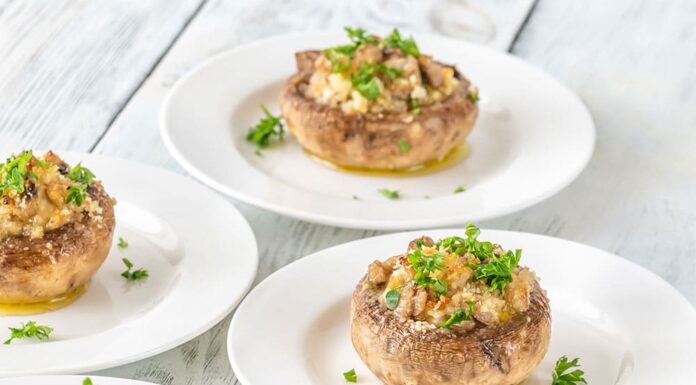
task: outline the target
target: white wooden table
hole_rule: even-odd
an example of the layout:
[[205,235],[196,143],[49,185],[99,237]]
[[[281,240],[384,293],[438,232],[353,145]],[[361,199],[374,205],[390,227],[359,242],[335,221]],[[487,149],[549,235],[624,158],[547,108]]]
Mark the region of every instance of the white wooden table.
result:
[[[449,34],[507,50],[548,71],[578,93],[593,114],[598,132],[596,150],[588,167],[575,182],[553,198],[521,212],[479,224],[486,227],[541,233],[586,243],[623,256],[655,272],[696,304],[696,59],[696,8],[691,0],[650,1],[646,0],[533,0],[353,1],[147,0],[95,1],[83,0],[0,0],[0,151],[39,148],[96,152],[148,162],[182,172],[158,140],[157,115],[162,99],[177,78],[205,58],[247,41],[295,30],[322,29],[351,25],[383,29],[394,25],[414,32],[425,31]],[[105,375],[140,379],[160,384],[232,384],[237,382],[229,366],[224,343],[229,317],[207,333],[175,349],[140,362],[100,372]],[[295,259],[328,246],[377,234],[373,231],[348,230],[311,224],[283,217],[236,202],[257,234],[261,261],[256,283]]]

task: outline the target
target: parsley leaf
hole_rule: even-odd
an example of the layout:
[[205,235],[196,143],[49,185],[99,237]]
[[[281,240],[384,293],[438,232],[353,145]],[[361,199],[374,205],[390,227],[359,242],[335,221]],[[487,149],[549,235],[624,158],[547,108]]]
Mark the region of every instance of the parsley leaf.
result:
[[474,303],[471,301],[467,301],[468,312],[467,309],[462,309],[454,313],[450,318],[440,325],[440,327],[447,329],[454,325],[466,320],[471,320],[474,313]]
[[87,185],[79,184],[72,186],[68,189],[65,201],[66,204],[73,203],[77,206],[81,206],[85,199],[87,195]]
[[474,86],[471,86],[468,91],[467,97],[468,97],[469,101],[470,99],[473,103],[477,103],[480,99],[478,88]]
[[65,200],[66,204],[73,203],[78,206],[81,206],[87,196],[87,189],[96,176],[88,169],[82,166],[80,162],[71,169],[68,174],[69,179],[77,183],[69,188]]
[[20,194],[25,191],[25,180],[28,176],[28,164],[33,157],[32,150],[27,150],[16,156],[14,155],[7,159],[6,163],[0,165],[0,195],[4,194],[6,191],[13,190]]
[[522,250],[518,249],[513,253],[512,251],[508,251],[501,257],[493,257],[486,263],[481,264],[477,266],[474,272],[474,278],[478,280],[485,279],[488,286],[491,291],[497,289],[504,293],[506,287],[512,280],[512,272],[518,265],[521,255]]
[[148,271],[144,269],[140,269],[133,271],[131,271],[134,265],[128,258],[121,259],[127,268],[121,275],[121,276],[125,278],[129,281],[134,281],[139,280],[145,278],[149,276]]
[[378,190],[378,192],[388,199],[395,200],[400,198],[400,192],[397,190],[382,189]]
[[397,287],[388,291],[385,296],[386,304],[389,309],[392,310],[396,309],[399,303],[400,299],[400,294]]
[[436,280],[433,285],[434,292],[437,297],[445,296],[447,294],[448,290],[448,285],[447,281],[443,280]]
[[390,35],[386,38],[384,42],[386,48],[395,47],[399,49],[406,55],[411,55],[415,57],[420,57],[420,52],[416,43],[412,37],[407,39],[403,39],[400,34],[399,30],[395,28]]
[[565,385],[588,384],[584,378],[584,372],[578,369],[568,372],[570,369],[580,367],[578,362],[580,358],[574,358],[570,362],[566,356],[562,356],[557,361],[552,375],[553,381],[551,385]]
[[82,166],[80,162],[71,169],[68,174],[68,178],[75,182],[77,182],[81,184],[90,185],[95,177],[95,175],[88,169]]
[[466,191],[466,188],[464,186],[460,185],[461,186],[456,187],[454,191],[454,195],[455,194],[461,193]]
[[360,94],[369,100],[376,100],[379,96],[381,92],[381,84],[376,75],[379,73],[383,74],[392,79],[398,78],[403,75],[403,71],[398,69],[386,66],[383,64],[372,64],[365,62],[363,62],[356,75],[351,76],[351,81],[353,85]]
[[91,378],[87,377],[83,380],[83,385],[93,385]]
[[43,325],[36,325],[36,321],[30,321],[25,324],[23,322],[20,328],[14,328],[10,327],[11,335],[9,339],[4,342],[4,344],[9,345],[14,339],[31,338],[36,338],[41,341],[44,341],[48,339],[50,334],[53,332],[53,328]]
[[409,151],[411,147],[409,142],[405,140],[401,139],[398,142],[399,150],[400,148],[401,152],[407,152]]
[[347,33],[350,40],[357,46],[365,44],[377,45],[379,42],[377,38],[373,36],[367,34],[365,30],[361,28],[344,27],[344,29]]
[[121,237],[118,238],[118,242],[117,244],[118,248],[124,249],[128,247],[129,245],[127,241]]
[[422,111],[422,110],[418,103],[416,99],[411,99],[410,104],[410,110],[411,114],[415,116],[419,115]]
[[[407,254],[407,259],[409,263],[415,271],[413,279],[420,287],[433,286],[438,282],[430,277],[431,273],[444,267],[444,256],[439,253],[432,255],[424,255],[420,249],[416,249]],[[440,290],[445,285],[444,281],[440,281]]]
[[250,128],[246,138],[248,142],[256,144],[259,149],[265,148],[269,146],[272,138],[275,135],[281,142],[284,137],[284,127],[281,121],[281,116],[273,116],[268,110],[265,105],[261,104],[261,108],[265,115],[255,126]]
[[346,382],[355,383],[357,382],[357,375],[354,369],[352,369],[348,371],[343,373],[344,378]]

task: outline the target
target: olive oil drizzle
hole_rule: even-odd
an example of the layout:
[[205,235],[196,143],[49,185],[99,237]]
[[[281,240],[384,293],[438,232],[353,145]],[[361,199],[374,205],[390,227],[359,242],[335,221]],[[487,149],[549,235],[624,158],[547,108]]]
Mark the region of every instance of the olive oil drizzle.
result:
[[466,142],[455,148],[443,158],[430,161],[423,164],[408,169],[398,170],[385,170],[356,167],[340,165],[332,162],[317,155],[306,149],[303,150],[310,158],[318,162],[335,170],[352,174],[365,176],[397,178],[414,177],[432,173],[446,169],[454,166],[466,159],[469,155],[469,147]]
[[71,292],[61,297],[48,301],[35,303],[13,304],[6,304],[0,303],[0,315],[6,316],[11,315],[28,315],[37,314],[60,309],[73,303],[79,299],[87,290],[87,283],[75,289]]

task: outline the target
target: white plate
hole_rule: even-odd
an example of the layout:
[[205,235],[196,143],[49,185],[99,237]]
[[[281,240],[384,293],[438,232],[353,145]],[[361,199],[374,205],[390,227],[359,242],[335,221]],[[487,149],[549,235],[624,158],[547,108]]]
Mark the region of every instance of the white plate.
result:
[[[696,311],[674,288],[647,270],[607,252],[569,241],[534,234],[485,230],[480,238],[498,242],[508,249],[523,248],[522,263],[536,271],[549,295],[552,311],[552,335],[550,351],[525,385],[548,385],[555,361],[559,356],[580,357],[589,384],[689,385],[695,382],[690,369],[693,364],[696,342]],[[458,230],[435,230],[388,235],[352,242],[324,250],[299,260],[273,274],[254,289],[237,309],[228,333],[228,350],[232,367],[243,385],[290,384],[345,384],[342,373],[355,367],[360,384],[381,384],[361,361],[351,344],[349,332],[350,297],[355,285],[373,260],[386,258],[404,251],[409,241],[423,234],[431,235],[435,239],[463,232]]]
[[[68,154],[64,157],[71,165],[80,161],[101,179],[108,193],[117,199],[115,240],[121,236],[130,243],[128,249],[118,249],[115,241],[109,257],[93,279],[88,291],[74,303],[57,311],[25,316],[0,316],[0,339],[4,341],[9,328],[29,320],[55,328],[50,341],[15,340],[11,345],[0,345],[0,376],[86,372],[115,366],[142,359],[174,347],[204,332],[225,317],[248,290],[254,278],[258,262],[256,242],[252,231],[240,213],[229,203],[217,194],[187,178],[168,171],[119,159],[83,154]],[[120,275],[125,269],[121,260],[126,256],[137,266],[149,269],[150,277],[143,281],[128,283]]]
[[[476,45],[443,37],[417,36],[421,50],[445,62],[453,63],[480,88],[482,96],[480,117],[469,139],[470,157],[463,162],[446,170],[418,177],[400,178],[364,176],[336,171],[308,157],[293,138],[288,138],[283,144],[263,151],[263,157],[255,156],[255,148],[245,140],[246,133],[262,116],[259,104],[264,103],[274,112],[279,111],[277,99],[282,82],[295,71],[294,53],[300,50],[333,46],[347,41],[343,33],[323,33],[293,35],[260,41],[217,56],[202,64],[178,82],[164,103],[160,117],[161,132],[165,144],[175,159],[190,173],[212,187],[239,200],[286,215],[310,221],[345,227],[380,229],[408,229],[459,224],[503,215],[535,204],[559,191],[576,177],[590,158],[594,143],[594,127],[590,116],[583,104],[573,93],[549,76],[515,57]],[[395,201],[386,200],[376,191],[383,188],[397,189],[402,192],[402,199]],[[458,185],[466,185],[466,193],[452,194]]]
[[60,376],[44,376],[22,377],[18,377],[0,380],[0,385],[81,385],[85,377],[89,377],[92,381],[93,385],[153,385],[152,383],[126,379],[96,376],[71,376],[64,375]]

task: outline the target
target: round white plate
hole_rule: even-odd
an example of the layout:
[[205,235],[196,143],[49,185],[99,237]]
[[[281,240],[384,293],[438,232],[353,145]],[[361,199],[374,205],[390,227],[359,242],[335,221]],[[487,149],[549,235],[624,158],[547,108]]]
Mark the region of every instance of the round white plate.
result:
[[[547,290],[552,310],[552,339],[549,353],[525,385],[548,385],[555,361],[559,356],[580,357],[589,384],[693,385],[692,367],[696,342],[696,311],[673,287],[643,268],[606,252],[573,242],[539,235],[512,232],[484,230],[480,239],[492,240],[509,249],[523,248],[522,264],[530,266],[540,277],[542,286]],[[361,384],[380,384],[376,377],[368,370],[352,347],[349,331],[350,300],[353,289],[372,261],[403,253],[410,240],[427,233],[435,239],[459,233],[464,230],[434,230],[387,235],[351,242],[324,250],[299,260],[273,274],[254,289],[237,309],[228,333],[228,350],[232,367],[243,385],[288,384],[345,384],[342,373],[354,368]]]
[[[347,42],[346,34],[321,32],[290,35],[257,42],[214,57],[198,67],[177,83],[164,103],[160,117],[162,138],[173,157],[192,175],[221,192],[248,203],[286,215],[310,221],[345,227],[395,230],[450,225],[499,216],[527,207],[553,195],[573,180],[588,162],[594,146],[594,127],[590,115],[580,100],[564,86],[539,70],[512,56],[476,45],[444,37],[417,36],[421,50],[444,62],[453,63],[480,88],[482,96],[480,117],[468,141],[470,145],[470,157],[454,167],[424,176],[401,178],[365,176],[337,171],[308,157],[289,134],[283,144],[263,151],[263,157],[255,155],[255,147],[244,140],[249,128],[263,116],[259,106],[263,102],[275,113],[279,111],[277,99],[282,82],[295,71],[294,53],[301,50],[333,46]],[[388,200],[377,192],[383,188],[400,190],[401,200]],[[466,186],[466,193],[452,194],[459,185]]]
[[0,385],[82,385],[84,378],[89,377],[92,381],[93,385],[153,385],[152,383],[126,379],[95,376],[73,376],[63,375],[61,376],[44,376],[22,377],[18,377],[6,379],[0,379]]
[[[62,309],[37,315],[17,316],[0,316],[0,338],[3,342],[9,335],[8,327],[16,327],[22,322],[30,320],[53,327],[54,331],[49,341],[16,340],[10,345],[0,345],[0,376],[85,372],[124,364],[151,356],[187,341],[207,330],[227,315],[248,290],[254,278],[258,262],[255,238],[251,229],[240,213],[223,198],[188,178],[160,169],[119,159],[83,154],[66,154],[65,159],[73,165],[80,161],[101,179],[108,193],[117,199],[116,212],[117,223],[112,250],[104,264],[94,277],[87,292],[74,303]],[[120,274],[125,270],[122,259],[130,258],[137,268],[146,268],[150,275],[146,280],[128,283]],[[116,245],[119,236],[129,242],[129,248],[119,249]]]

